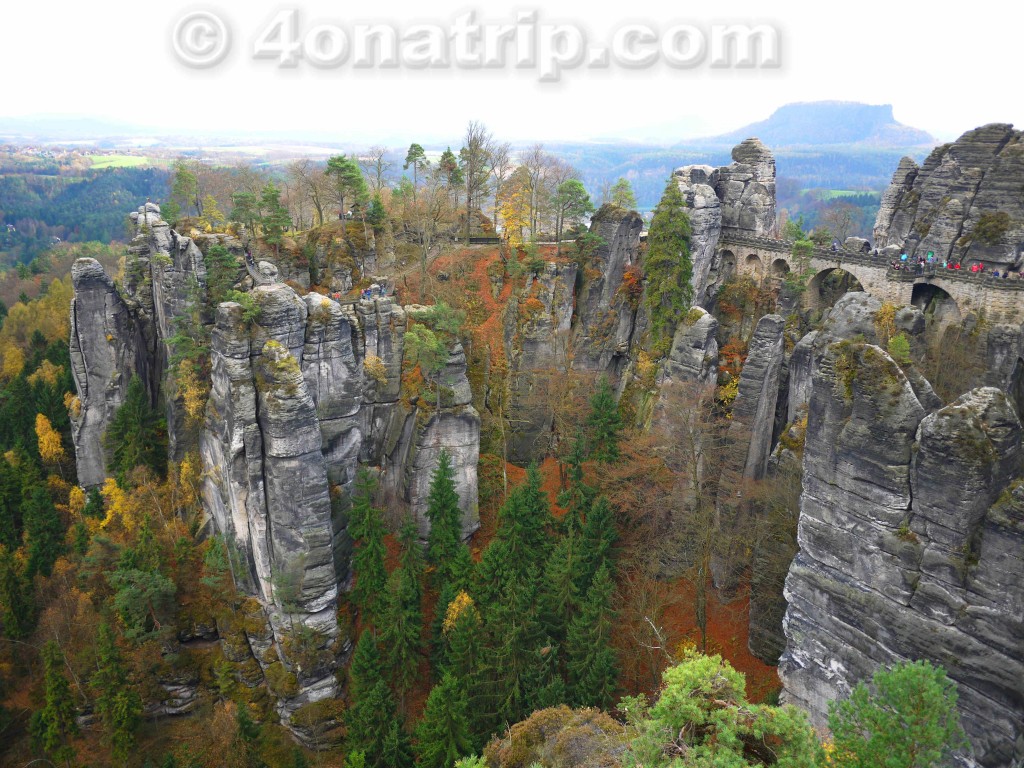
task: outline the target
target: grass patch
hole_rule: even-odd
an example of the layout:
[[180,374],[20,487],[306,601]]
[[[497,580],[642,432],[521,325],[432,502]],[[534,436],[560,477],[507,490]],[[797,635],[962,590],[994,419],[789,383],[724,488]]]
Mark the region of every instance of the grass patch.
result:
[[151,158],[143,156],[129,155],[88,155],[94,169],[117,168],[125,168],[138,167],[152,164]]

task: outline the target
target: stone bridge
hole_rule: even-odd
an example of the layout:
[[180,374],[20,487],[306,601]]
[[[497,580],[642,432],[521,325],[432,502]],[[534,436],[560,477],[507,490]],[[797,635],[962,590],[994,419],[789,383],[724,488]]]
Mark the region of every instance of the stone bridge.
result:
[[984,311],[987,319],[995,323],[1024,323],[1024,281],[1016,278],[994,278],[989,275],[978,276],[966,270],[955,271],[927,266],[922,273],[892,270],[887,258],[870,253],[816,248],[809,259],[800,264],[791,254],[792,242],[737,234],[726,231],[722,232],[718,245],[721,275],[734,274],[752,277],[759,285],[771,280],[782,281],[791,273],[807,271],[808,280],[802,303],[807,310],[819,308],[826,302],[822,290],[824,282],[829,276],[844,272],[852,276],[864,291],[897,306],[912,304],[924,308],[933,303],[943,321],[958,322],[966,313]]

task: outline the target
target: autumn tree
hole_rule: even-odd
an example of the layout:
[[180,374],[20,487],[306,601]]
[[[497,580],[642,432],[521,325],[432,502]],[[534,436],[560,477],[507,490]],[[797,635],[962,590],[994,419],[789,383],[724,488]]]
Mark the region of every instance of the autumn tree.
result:
[[59,466],[66,458],[66,454],[61,436],[53,427],[49,419],[44,414],[36,414],[35,429],[37,438],[39,454],[45,464]]
[[513,248],[521,247],[524,242],[524,232],[530,225],[530,183],[528,171],[521,166],[513,172],[507,182],[502,185],[496,199],[496,209],[503,222],[503,233],[505,238]]
[[468,245],[471,232],[473,210],[482,210],[482,202],[486,198],[493,160],[492,151],[494,141],[492,135],[483,124],[476,121],[470,121],[467,127],[459,157],[459,161],[466,189],[466,203],[465,240]]
[[393,163],[387,159],[387,148],[379,145],[372,147],[359,157],[358,161],[365,175],[369,181],[369,190],[372,195],[380,196],[387,185],[387,174]]

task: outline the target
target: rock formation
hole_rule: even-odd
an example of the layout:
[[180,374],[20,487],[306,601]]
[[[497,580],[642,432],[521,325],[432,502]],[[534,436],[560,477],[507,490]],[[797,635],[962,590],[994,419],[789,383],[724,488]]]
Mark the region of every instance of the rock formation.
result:
[[705,295],[710,273],[716,257],[716,250],[722,227],[722,205],[717,195],[716,186],[720,181],[720,170],[706,165],[696,165],[678,168],[673,175],[678,184],[686,205],[691,227],[691,241],[690,254],[693,266],[691,284],[694,290],[694,302],[704,305],[709,297]]
[[692,233],[690,249],[693,262],[692,284],[695,303],[707,306],[713,297],[711,289],[728,277],[729,267],[719,262],[718,241],[723,229],[737,235],[752,237],[771,237],[776,231],[775,161],[771,151],[756,138],[749,138],[731,150],[734,163],[716,169],[706,165],[692,165],[679,168],[673,174],[683,195],[691,221]]
[[536,456],[545,454],[551,447],[549,442],[559,382],[563,382],[571,357],[571,326],[575,305],[576,263],[548,263],[540,274],[527,280],[526,287],[516,302],[509,307],[505,314],[504,343],[509,363],[508,388],[509,455],[511,460],[526,463]]
[[1019,269],[1024,252],[1024,201],[1020,194],[1020,181],[1024,174],[1024,134],[1005,124],[991,124],[967,132],[956,141],[936,147],[919,168],[909,157],[902,160],[883,199],[876,221],[874,233],[876,247],[896,246],[912,256],[932,251],[938,260],[980,261],[990,267]]
[[758,138],[749,138],[732,149],[733,164],[719,168],[719,177],[715,189],[722,205],[722,226],[756,237],[770,236],[776,231],[775,161],[771,152]]
[[1004,393],[990,387],[970,392],[951,405],[929,414],[908,378],[882,349],[869,344],[840,341],[828,345],[814,370],[808,414],[799,531],[799,551],[785,584],[788,607],[784,625],[788,643],[780,664],[785,699],[808,710],[817,724],[824,724],[828,701],[845,695],[857,681],[868,678],[877,666],[903,659],[926,658],[943,665],[959,686],[961,716],[980,764],[1000,767],[1021,756],[1024,703],[1024,627],[1021,620],[1024,585],[1006,574],[1022,567],[1022,524],[1016,495],[995,503],[1021,469],[1021,426]]
[[[572,367],[580,370],[618,377],[629,351],[641,285],[639,280],[640,238],[643,222],[638,214],[609,204],[602,207],[593,217],[590,231],[601,238],[600,245],[585,260],[582,266],[582,283],[577,300]],[[636,271],[633,276],[637,290],[635,294],[630,293],[627,271],[631,267]]]
[[106,453],[103,443],[104,434],[118,407],[122,404],[129,382],[133,375],[139,375],[143,382],[150,384],[149,364],[142,332],[131,310],[99,263],[93,259],[80,259],[72,266],[72,280],[74,295],[71,305],[70,355],[78,402],[71,412],[71,421],[79,483],[85,487],[95,487],[102,484],[106,476]]
[[[350,640],[340,635],[336,617],[338,593],[348,585],[351,543],[344,526],[349,493],[359,465],[373,469],[386,496],[406,504],[426,537],[430,525],[424,514],[429,483],[442,449],[451,454],[466,536],[477,528],[477,473],[480,421],[472,405],[463,349],[455,343],[446,367],[426,379],[423,392],[403,388],[403,352],[408,313],[388,297],[342,303],[318,294],[299,295],[282,281],[275,265],[261,261],[237,287],[247,288],[250,306],[228,301],[216,307],[211,330],[211,377],[206,422],[198,441],[204,469],[203,501],[214,527],[234,554],[234,578],[241,593],[252,596],[243,627],[217,627],[226,655],[245,685],[267,684],[277,697],[279,713],[301,739],[310,737],[291,717],[302,708],[338,694],[334,658]],[[80,481],[89,487],[102,483],[106,475],[103,435],[134,374],[143,379],[153,403],[167,408],[172,460],[185,452],[184,419],[171,368],[180,317],[205,317],[205,270],[200,245],[170,229],[154,204],[148,204],[134,216],[139,232],[128,253],[126,288],[121,292],[93,259],[81,259],[74,265],[71,352],[79,402],[73,424]],[[206,236],[200,244],[220,243],[241,253],[241,245],[234,238]],[[300,629],[304,639],[299,651],[295,639]]]

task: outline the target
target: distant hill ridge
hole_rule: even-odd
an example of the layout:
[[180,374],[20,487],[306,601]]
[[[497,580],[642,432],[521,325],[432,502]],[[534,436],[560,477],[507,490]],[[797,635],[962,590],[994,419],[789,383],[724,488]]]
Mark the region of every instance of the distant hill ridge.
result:
[[937,141],[928,132],[905,125],[895,120],[892,105],[872,105],[856,102],[832,101],[818,101],[787,104],[779,108],[767,119],[718,136],[684,142],[688,144],[736,143],[754,135],[770,147],[847,145],[856,144],[884,148],[898,148],[935,145]]

